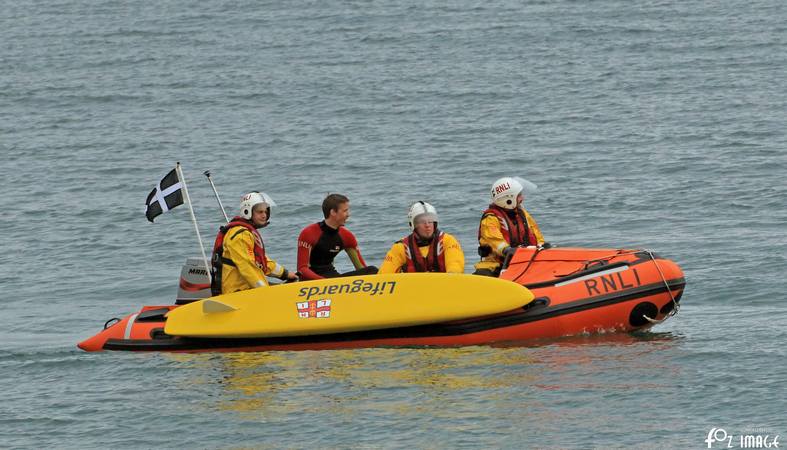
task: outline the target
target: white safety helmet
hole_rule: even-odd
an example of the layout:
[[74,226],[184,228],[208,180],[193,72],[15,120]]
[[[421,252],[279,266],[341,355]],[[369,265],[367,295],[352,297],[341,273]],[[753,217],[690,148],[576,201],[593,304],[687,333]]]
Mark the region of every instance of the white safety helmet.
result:
[[264,204],[268,210],[268,219],[270,219],[270,208],[277,205],[267,194],[255,191],[243,195],[240,202],[240,216],[245,219],[251,220],[253,208],[259,204]]
[[435,223],[435,228],[438,221],[438,217],[436,209],[430,204],[422,201],[418,201],[411,206],[408,213],[408,223],[411,231],[414,231],[416,222],[422,220],[433,222]]
[[530,193],[536,191],[537,187],[535,184],[519,177],[503,177],[494,182],[491,189],[491,199],[494,204],[505,209],[513,209],[517,207],[517,197],[521,192]]

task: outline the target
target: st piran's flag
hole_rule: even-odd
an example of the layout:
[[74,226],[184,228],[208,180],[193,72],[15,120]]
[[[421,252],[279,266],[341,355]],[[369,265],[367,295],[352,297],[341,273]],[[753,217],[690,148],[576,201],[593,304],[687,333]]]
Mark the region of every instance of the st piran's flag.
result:
[[183,204],[182,184],[178,177],[177,170],[173,169],[162,179],[156,188],[151,191],[146,200],[146,216],[149,221],[153,222],[155,217],[179,205]]

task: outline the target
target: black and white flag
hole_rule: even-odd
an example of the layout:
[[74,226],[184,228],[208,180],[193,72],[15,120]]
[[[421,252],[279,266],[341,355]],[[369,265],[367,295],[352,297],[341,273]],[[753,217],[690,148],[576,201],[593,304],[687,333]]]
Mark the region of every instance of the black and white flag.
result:
[[178,176],[177,169],[173,169],[162,179],[156,188],[151,191],[146,200],[146,216],[149,221],[153,222],[154,218],[163,213],[168,211],[173,208],[184,203],[182,189],[182,184]]

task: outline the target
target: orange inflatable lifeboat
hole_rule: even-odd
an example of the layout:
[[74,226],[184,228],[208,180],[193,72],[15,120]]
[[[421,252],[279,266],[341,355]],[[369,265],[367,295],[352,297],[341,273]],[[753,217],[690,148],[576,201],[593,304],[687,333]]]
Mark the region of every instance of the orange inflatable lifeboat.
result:
[[115,350],[136,351],[256,351],[357,348],[382,346],[386,347],[455,346],[511,343],[581,334],[634,331],[647,328],[668,318],[677,312],[685,284],[683,273],[675,263],[646,250],[527,247],[518,250],[500,277],[523,285],[533,292],[535,299],[522,308],[494,315],[456,321],[395,328],[316,335],[251,338],[192,338],[167,335],[164,331],[167,313],[178,305],[149,306],[122,319],[110,319],[99,334],[78,344],[85,351]]

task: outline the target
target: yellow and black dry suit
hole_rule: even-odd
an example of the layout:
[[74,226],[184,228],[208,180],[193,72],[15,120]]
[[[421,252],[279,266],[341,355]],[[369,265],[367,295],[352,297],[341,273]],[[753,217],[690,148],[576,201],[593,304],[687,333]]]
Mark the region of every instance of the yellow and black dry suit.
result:
[[475,266],[476,271],[489,271],[496,274],[505,258],[504,250],[509,247],[515,247],[521,245],[544,245],[544,239],[536,222],[528,212],[521,207],[514,211],[506,210],[495,205],[490,205],[483,215],[479,226],[478,237],[480,249],[484,249],[485,256]]
[[266,257],[263,241],[258,231],[246,220],[236,217],[226,227],[222,227],[217,237],[212,260],[214,281],[212,289],[217,291],[219,282],[222,294],[263,286],[268,286],[267,276],[275,277],[283,280],[287,279],[288,271],[273,260]]
[[[423,271],[428,271],[454,273],[464,273],[464,254],[458,241],[451,235],[447,233],[436,231],[437,236],[428,241],[421,242],[412,234],[393,244],[382,264],[378,273],[414,272]],[[410,254],[412,245],[408,242],[415,244],[418,248],[421,258]],[[436,267],[426,267],[431,265]]]

